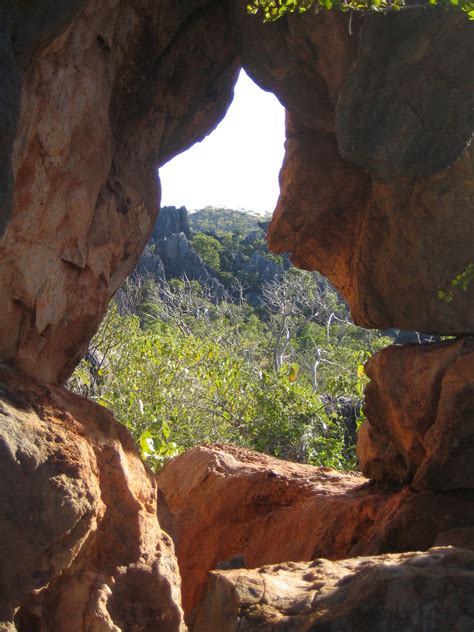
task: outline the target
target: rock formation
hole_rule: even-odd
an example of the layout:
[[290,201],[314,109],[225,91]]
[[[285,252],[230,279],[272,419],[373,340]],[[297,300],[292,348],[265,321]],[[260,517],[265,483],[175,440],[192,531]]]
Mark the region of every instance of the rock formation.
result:
[[0,441],[0,630],[83,632],[95,630],[151,630],[176,631],[185,629],[180,605],[180,579],[171,538],[160,529],[157,516],[157,489],[153,476],[147,471],[137,455],[131,436],[104,408],[57,387],[49,387],[3,366],[0,371],[2,389],[0,399],[1,436]]
[[[356,322],[365,327],[393,327],[444,334],[473,334],[474,292],[456,291],[451,302],[440,301],[438,294],[471,262],[474,225],[472,218],[473,173],[472,152],[467,146],[472,133],[473,76],[470,68],[474,50],[471,24],[462,15],[416,12],[380,19],[381,15],[364,21],[358,55],[349,45],[354,39],[344,27],[325,24],[325,36],[338,34],[335,45],[330,46],[315,28],[297,50],[316,76],[306,78],[313,89],[312,98],[300,98],[303,90],[295,90],[283,100],[288,109],[286,157],[280,177],[281,193],[270,231],[270,246],[277,251],[290,251],[297,266],[321,270],[347,299]],[[265,66],[267,84],[278,94],[282,71],[275,61],[276,68]],[[289,56],[284,70],[302,79],[293,59]],[[316,50],[319,58],[316,66],[308,61]],[[259,62],[256,55],[252,59],[257,79]],[[335,63],[339,72],[329,73]],[[284,44],[275,38],[275,46]]]
[[469,492],[445,494],[406,488],[393,490],[374,487],[359,474],[338,472],[330,469],[286,462],[247,450],[226,445],[194,448],[170,462],[159,476],[160,520],[174,540],[181,572],[183,607],[191,617],[205,590],[208,572],[218,567],[219,563],[238,557],[243,559],[246,569],[288,561],[311,560],[318,557],[341,559],[358,555],[374,555],[389,552],[425,550],[439,542],[474,546],[474,500]]
[[401,482],[413,480],[414,487],[439,491],[474,489],[474,475],[472,468],[474,453],[474,338],[427,345],[411,345],[386,348],[369,361],[366,371],[371,380],[365,394],[365,412],[368,418],[359,434],[358,453],[362,471],[372,479]]
[[[451,283],[472,263],[473,223],[472,128],[474,38],[471,24],[458,12],[410,10],[396,15],[352,19],[334,12],[296,16],[268,25],[246,15],[244,0],[75,0],[59,3],[7,1],[0,7],[0,297],[0,361],[14,368],[1,368],[1,616],[4,630],[183,630],[173,546],[158,526],[155,484],[139,461],[129,436],[104,410],[62,389],[102,318],[109,300],[135,265],[151,233],[159,207],[160,187],[156,168],[210,132],[226,112],[240,65],[264,88],[274,92],[287,109],[286,155],[280,178],[281,194],[268,237],[274,251],[289,251],[297,265],[325,273],[346,298],[358,325],[464,336],[474,334],[474,284],[456,288]],[[472,523],[473,341],[464,340],[419,348],[390,348],[370,362],[366,425],[358,448],[365,473],[378,480],[414,485],[388,495],[354,490],[361,479],[327,473],[290,477],[291,466],[276,476],[246,471],[258,484],[248,511],[267,539],[272,520],[306,506],[308,531],[295,550],[276,526],[270,542],[284,556],[337,556],[425,548],[435,542],[467,544]],[[444,549],[424,554],[301,566],[249,573],[236,570],[215,577],[215,589],[198,613],[198,629],[211,629],[209,616],[241,617],[240,630],[262,624],[265,629],[349,629],[349,618],[414,629],[472,629],[472,554]],[[321,496],[350,514],[333,513],[333,528],[311,540],[314,520],[321,515]],[[181,500],[165,496],[175,508],[179,550],[194,543],[179,541],[180,511],[184,514],[195,479],[189,475]],[[290,606],[285,587],[272,589],[262,602],[262,576],[269,585],[295,583],[313,600],[311,607],[295,593]],[[244,554],[224,545],[189,573],[199,579],[219,557]],[[221,457],[223,470],[207,477],[224,493],[232,460]],[[407,586],[413,589],[425,618],[417,620]],[[163,523],[173,526],[173,515],[157,503]],[[380,613],[381,604],[397,611],[387,624]],[[209,498],[196,513],[204,521],[214,500]],[[260,558],[247,553],[255,564],[268,562],[263,544]],[[236,505],[231,517],[249,521]],[[242,475],[231,484],[248,491]],[[324,478],[331,494],[316,492]],[[270,506],[258,491],[259,485],[270,494]],[[449,290],[449,300],[441,300],[438,293]]]
[[474,624],[474,552],[451,548],[435,548],[423,553],[408,553],[396,555],[385,555],[374,558],[364,557],[335,562],[320,559],[310,563],[287,563],[246,571],[211,572],[211,590],[199,610],[194,632],[276,631],[281,632],[326,632],[378,630],[397,632],[402,629],[423,632],[444,632],[451,629],[461,632],[469,632]]
[[188,221],[188,216],[186,208],[165,207],[160,210],[159,216],[143,254],[138,262],[137,268],[138,274],[150,275],[157,281],[169,280],[175,278],[185,278],[191,280],[197,280],[209,289],[214,298],[222,298],[225,294],[224,287],[205,265],[199,254],[194,250],[190,241],[191,232]]

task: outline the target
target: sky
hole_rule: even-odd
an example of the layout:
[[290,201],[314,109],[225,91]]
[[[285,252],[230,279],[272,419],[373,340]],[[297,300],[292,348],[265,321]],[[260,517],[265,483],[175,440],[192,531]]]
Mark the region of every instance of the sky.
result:
[[224,119],[215,130],[201,142],[197,143],[162,167],[159,172],[162,186],[162,196],[161,205],[185,206],[190,211],[210,206],[247,210],[262,213],[273,212],[279,194],[278,177],[284,154],[284,109],[273,94],[262,91],[242,70],[235,88],[234,99]]

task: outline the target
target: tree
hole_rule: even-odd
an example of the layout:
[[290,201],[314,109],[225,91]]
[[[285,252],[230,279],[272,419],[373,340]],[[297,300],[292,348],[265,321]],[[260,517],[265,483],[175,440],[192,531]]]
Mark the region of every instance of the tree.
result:
[[191,240],[192,246],[201,257],[205,264],[213,270],[218,272],[220,269],[220,254],[222,250],[222,247],[219,241],[214,237],[199,232],[194,234]]

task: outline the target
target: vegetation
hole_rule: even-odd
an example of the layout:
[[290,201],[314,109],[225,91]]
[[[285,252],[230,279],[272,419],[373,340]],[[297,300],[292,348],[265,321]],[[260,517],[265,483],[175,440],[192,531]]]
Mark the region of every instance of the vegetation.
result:
[[364,377],[362,364],[370,353],[384,347],[390,341],[376,333],[359,329],[350,322],[345,305],[325,280],[315,273],[303,272],[292,268],[262,286],[262,304],[257,310],[242,298],[215,302],[209,292],[198,283],[184,279],[161,283],[136,278],[128,281],[93,341],[90,353],[77,369],[69,384],[70,388],[87,395],[113,411],[117,419],[129,428],[149,463],[157,468],[169,457],[196,444],[212,442],[232,442],[287,459],[342,468],[354,468],[355,460],[351,430],[337,405],[342,395],[358,415]]
[[194,232],[199,232],[220,234],[225,233],[239,234],[244,237],[251,232],[259,229],[259,223],[268,220],[270,217],[263,217],[255,214],[224,208],[217,208],[209,206],[189,215],[189,225]]
[[427,8],[432,7],[443,7],[447,9],[454,9],[463,11],[470,19],[474,20],[474,2],[470,0],[422,0],[416,5],[406,0],[253,0],[246,9],[252,14],[259,14],[267,21],[273,21],[293,12],[304,13],[311,9],[315,11],[335,9],[345,12],[352,11],[362,12],[366,11],[377,12],[397,11],[417,7]]
[[442,300],[448,303],[452,302],[456,292],[461,291],[467,292],[471,283],[474,281],[474,263],[469,263],[464,270],[451,280],[450,287],[446,290],[438,290],[438,297]]

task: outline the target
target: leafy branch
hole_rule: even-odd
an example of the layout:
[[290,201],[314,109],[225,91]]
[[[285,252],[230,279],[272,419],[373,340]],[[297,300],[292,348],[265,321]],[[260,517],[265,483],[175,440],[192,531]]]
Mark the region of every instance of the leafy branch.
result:
[[470,20],[474,20],[474,2],[470,0],[423,0],[417,4],[404,0],[253,0],[247,7],[247,11],[251,14],[263,16],[264,21],[274,21],[286,15],[293,13],[305,13],[311,9],[315,12],[334,9],[344,12],[352,11],[363,12],[378,12],[397,11],[416,8],[442,7],[446,9],[455,9],[464,12]]

